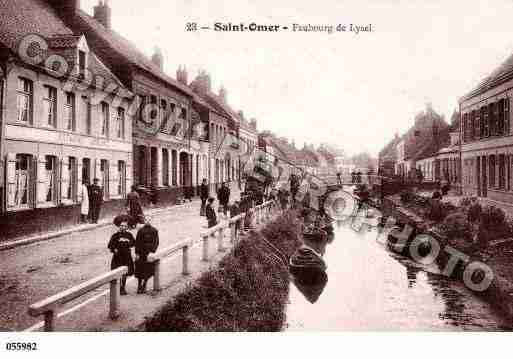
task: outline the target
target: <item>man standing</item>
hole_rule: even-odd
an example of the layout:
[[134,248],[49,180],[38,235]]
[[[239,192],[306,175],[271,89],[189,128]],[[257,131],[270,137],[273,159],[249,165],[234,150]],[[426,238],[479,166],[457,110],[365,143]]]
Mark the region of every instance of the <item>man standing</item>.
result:
[[91,219],[92,223],[97,224],[100,214],[101,207],[103,202],[103,189],[99,185],[99,179],[95,177],[93,184],[90,189],[90,199],[89,197],[90,205]]
[[201,203],[200,216],[206,216],[205,211],[207,199],[209,198],[209,187],[206,179],[203,179],[202,183],[200,187],[200,195]]

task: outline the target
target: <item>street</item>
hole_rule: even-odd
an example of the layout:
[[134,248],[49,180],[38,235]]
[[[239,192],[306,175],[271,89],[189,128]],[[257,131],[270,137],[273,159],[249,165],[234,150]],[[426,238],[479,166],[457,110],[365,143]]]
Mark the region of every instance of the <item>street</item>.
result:
[[[40,318],[33,318],[26,313],[29,305],[96,276],[110,270],[111,255],[107,247],[108,241],[117,228],[112,225],[80,233],[75,233],[48,241],[14,249],[0,252],[0,261],[2,268],[0,275],[0,328],[19,331],[23,330],[40,321]],[[163,248],[187,238],[199,238],[200,232],[206,229],[206,220],[199,216],[199,200],[179,206],[171,207],[168,211],[162,212],[152,218],[152,224],[159,230],[160,244],[159,248]],[[103,291],[105,288],[100,288],[79,299],[82,301]]]

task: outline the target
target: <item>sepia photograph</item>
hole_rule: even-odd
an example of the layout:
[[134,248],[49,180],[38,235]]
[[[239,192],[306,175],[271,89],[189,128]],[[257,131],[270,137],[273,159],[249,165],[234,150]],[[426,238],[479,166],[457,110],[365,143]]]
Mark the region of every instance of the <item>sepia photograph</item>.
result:
[[513,117],[510,108],[513,95],[513,2],[509,0],[480,1],[400,0],[327,1],[79,0],[0,0],[0,331],[1,353],[38,352],[45,341],[30,336],[52,331],[56,337],[72,333],[131,333],[135,339],[169,333],[292,333],[374,333],[375,337],[392,333],[418,333],[511,332],[513,328]]

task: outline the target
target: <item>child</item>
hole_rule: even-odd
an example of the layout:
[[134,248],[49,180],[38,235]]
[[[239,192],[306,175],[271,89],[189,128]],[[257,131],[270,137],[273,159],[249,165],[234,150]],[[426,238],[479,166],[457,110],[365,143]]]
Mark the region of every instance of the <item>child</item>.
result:
[[[240,214],[240,210],[239,201],[235,201],[233,205],[231,206],[230,211],[230,217],[232,218]],[[240,220],[238,220],[235,224],[235,229],[237,234],[240,230]]]
[[217,217],[214,208],[213,209],[214,198],[210,197],[208,200],[208,203],[206,207],[206,215],[208,223],[208,228],[211,228],[217,225]]
[[119,226],[118,232],[114,233],[109,241],[108,248],[113,254],[111,265],[111,270],[121,267],[126,266],[128,267],[128,273],[122,276],[120,291],[120,295],[126,295],[127,293],[125,288],[127,276],[132,276],[134,273],[134,263],[132,258],[131,249],[135,244],[135,240],[132,234],[128,230],[128,222],[122,222]]

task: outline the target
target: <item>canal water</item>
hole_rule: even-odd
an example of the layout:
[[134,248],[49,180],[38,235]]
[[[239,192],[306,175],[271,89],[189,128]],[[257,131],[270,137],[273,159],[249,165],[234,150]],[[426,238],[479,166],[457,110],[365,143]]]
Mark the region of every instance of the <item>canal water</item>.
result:
[[392,253],[376,240],[376,230],[357,235],[348,225],[340,224],[335,226],[335,235],[332,241],[323,248],[315,248],[319,252],[325,252],[323,257],[327,265],[327,278],[321,278],[317,283],[305,285],[291,282],[289,300],[286,312],[287,323],[285,331],[381,331],[387,330],[400,331],[483,331],[512,330],[513,324],[505,321],[501,313],[497,312],[487,303],[473,294],[458,282],[439,275],[436,267],[427,268]]

